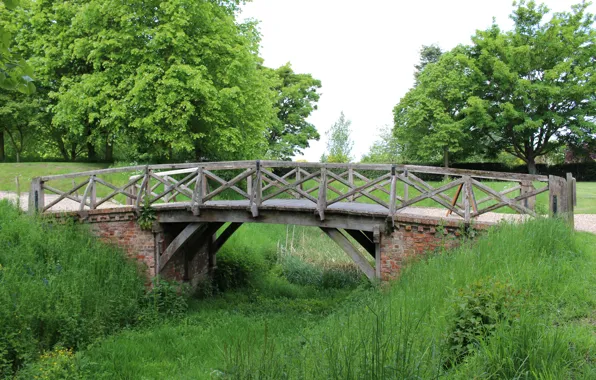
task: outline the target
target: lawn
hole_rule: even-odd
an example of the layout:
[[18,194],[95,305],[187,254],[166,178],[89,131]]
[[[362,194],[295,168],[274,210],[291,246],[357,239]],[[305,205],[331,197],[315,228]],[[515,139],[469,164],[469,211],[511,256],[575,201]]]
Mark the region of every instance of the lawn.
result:
[[[62,174],[108,168],[107,164],[63,163],[26,163],[16,164],[11,163],[7,164],[0,164],[0,191],[16,191],[15,177],[19,176],[21,192],[26,192],[31,179],[36,176]],[[578,182],[577,187],[578,202],[575,212],[579,214],[596,214],[596,182]],[[132,173],[117,173],[99,177],[115,185],[125,185]],[[50,182],[53,187],[63,190],[69,190],[76,183],[80,183],[80,180],[65,179]],[[514,183],[495,181],[486,181],[485,184],[494,189],[500,191],[513,187]],[[537,196],[537,210],[544,212],[548,209],[548,196],[546,192]],[[427,199],[415,204],[416,207],[444,207],[432,200]],[[237,198],[237,194],[231,190],[227,190],[217,198],[222,199],[230,199]],[[98,184],[97,197],[107,196],[112,190]],[[388,203],[388,195],[381,191],[375,190],[370,193]],[[412,199],[421,193],[410,186],[408,198]],[[399,181],[397,189],[398,196],[404,196],[404,184]],[[485,198],[486,194],[475,188],[474,192],[477,200]],[[309,181],[304,184],[305,188],[318,187],[317,182]],[[342,192],[346,190],[345,186],[337,182],[332,185]],[[430,186],[438,187],[445,183],[438,181],[429,181]],[[455,194],[457,188],[453,188],[444,193],[451,197]],[[375,203],[370,199],[363,197],[358,199],[358,202]],[[498,212],[510,213],[515,212],[507,208],[500,208]],[[511,198],[517,196],[520,192],[513,192],[506,195]],[[328,198],[333,199],[338,195],[329,191]],[[119,195],[116,199],[120,202],[125,202],[124,196]],[[289,193],[279,194],[278,198],[290,197]],[[491,201],[481,204],[482,208],[490,205],[495,201]],[[185,196],[177,196],[178,201],[185,201]],[[315,198],[318,194],[318,189],[311,193]],[[84,187],[77,192],[80,196],[84,191]],[[155,189],[159,192],[164,186],[159,186]],[[356,185],[362,185],[363,181],[356,181]],[[182,179],[185,175],[181,175],[176,179]],[[544,184],[536,183],[537,188]]]

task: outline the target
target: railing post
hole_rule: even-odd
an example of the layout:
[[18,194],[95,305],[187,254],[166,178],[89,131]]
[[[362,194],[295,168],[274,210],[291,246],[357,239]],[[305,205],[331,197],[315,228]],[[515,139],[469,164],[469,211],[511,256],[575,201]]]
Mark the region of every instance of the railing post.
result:
[[[521,181],[520,184],[521,189],[520,190],[520,195],[523,195],[527,193],[531,192],[535,190],[535,188],[532,182],[533,181]],[[523,205],[523,206],[531,210],[534,210],[535,208],[536,197],[534,196],[525,199],[519,202]]]
[[96,183],[95,179],[96,177],[95,175],[91,177],[92,181],[93,182],[90,182],[91,185],[89,197],[90,199],[90,209],[93,210],[96,208],[97,199],[96,194]]
[[[348,181],[349,183],[353,188],[354,184],[354,173],[352,164],[348,164]],[[349,198],[349,202],[353,202],[355,197],[353,196],[355,195],[351,195]],[[349,191],[350,191],[353,189],[351,188]]]
[[327,170],[325,166],[322,166],[320,173],[320,179],[318,195],[317,210],[320,217],[321,221],[325,219],[325,212],[327,201],[326,191],[327,187],[327,179],[326,170]]
[[[463,199],[464,213],[464,221],[466,225],[470,223],[471,217],[470,196],[471,198],[470,190],[471,192],[471,183],[470,178],[469,176],[465,176],[463,177],[464,181],[463,187],[464,189]],[[454,202],[454,208],[455,206],[455,202]]]
[[255,178],[256,182],[253,186],[253,193],[251,197],[252,201],[251,208],[252,216],[256,218],[259,214],[259,208],[262,202],[262,181],[261,164],[260,160],[256,160],[256,169]]
[[[570,220],[569,214],[574,212],[569,209],[569,198],[572,197],[572,192],[568,190],[568,184],[566,179],[556,176],[549,175],[549,208],[551,217],[562,217]],[[571,204],[573,201],[571,198]]]
[[396,204],[396,169],[395,165],[392,165],[391,170],[391,178],[390,193],[389,216],[393,219],[395,214]]
[[575,179],[573,178],[572,173],[566,173],[566,199],[567,203],[566,207],[568,222],[574,230],[574,210],[575,188],[574,183]]
[[[404,182],[404,194],[403,198],[404,202],[407,202],[409,198],[409,186],[408,184]],[[408,176],[408,169],[404,170],[404,177],[407,178]]]
[[45,206],[44,202],[44,198],[43,183],[39,177],[37,177],[32,179],[30,188],[28,206],[29,213],[34,214],[39,212],[43,212]]
[[197,216],[200,215],[200,208],[203,204],[204,193],[203,190],[204,190],[203,186],[204,178],[203,167],[199,167],[197,170],[197,176],[195,182],[195,187],[193,193],[192,205],[191,207],[193,215]]
[[137,210],[141,207],[140,206],[143,201],[143,199],[142,199],[147,192],[147,187],[149,184],[149,168],[150,167],[146,166],[144,175],[143,180],[140,186],[139,187],[137,194],[137,198],[135,202],[135,207]]
[[[301,169],[299,165],[296,168],[296,182],[299,182],[301,179]],[[296,193],[295,197],[296,199],[300,199],[302,197],[300,193]],[[302,190],[303,188],[302,184],[299,184],[298,187],[299,190]]]

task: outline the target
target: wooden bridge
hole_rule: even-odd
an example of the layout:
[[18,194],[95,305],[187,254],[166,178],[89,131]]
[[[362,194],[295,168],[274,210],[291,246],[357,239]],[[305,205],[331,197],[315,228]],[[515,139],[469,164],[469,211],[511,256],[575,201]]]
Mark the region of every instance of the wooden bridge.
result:
[[[536,206],[536,196],[548,192],[548,208],[550,215],[560,215],[572,222],[575,197],[575,180],[569,175],[565,178],[547,176],[454,169],[408,165],[328,164],[269,161],[237,161],[139,166],[126,167],[36,178],[32,180],[29,201],[29,210],[46,214],[70,215],[92,224],[97,234],[126,248],[131,255],[142,256],[154,275],[163,272],[184,279],[191,279],[197,273],[209,272],[215,268],[215,255],[228,238],[244,223],[251,222],[318,226],[348,253],[369,278],[389,278],[398,270],[406,256],[434,247],[445,241],[444,235],[458,235],[462,228],[485,228],[493,223],[483,220],[483,216],[505,208],[519,218],[536,217],[540,211]],[[144,215],[155,215],[152,231],[140,231],[135,221]]]

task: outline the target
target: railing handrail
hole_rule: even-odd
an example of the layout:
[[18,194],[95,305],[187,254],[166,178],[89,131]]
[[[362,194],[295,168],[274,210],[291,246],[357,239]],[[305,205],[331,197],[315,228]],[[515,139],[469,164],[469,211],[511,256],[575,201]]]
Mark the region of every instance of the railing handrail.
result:
[[[441,175],[479,178],[519,182],[526,181],[548,182],[548,176],[519,173],[509,173],[489,171],[448,168],[414,165],[390,164],[357,164],[335,163],[296,162],[288,161],[260,161],[262,166],[268,168],[306,168],[349,169],[379,171],[391,171],[393,167],[398,171],[406,171],[414,173],[419,173]],[[171,169],[169,171],[156,173],[156,175],[169,175],[189,173],[201,167],[208,170],[243,169],[251,168],[256,166],[256,161],[230,161],[226,162],[202,162],[173,164],[141,165],[98,170],[38,177],[43,182],[60,179],[66,179],[86,176],[110,174],[144,170],[148,169],[152,171]]]

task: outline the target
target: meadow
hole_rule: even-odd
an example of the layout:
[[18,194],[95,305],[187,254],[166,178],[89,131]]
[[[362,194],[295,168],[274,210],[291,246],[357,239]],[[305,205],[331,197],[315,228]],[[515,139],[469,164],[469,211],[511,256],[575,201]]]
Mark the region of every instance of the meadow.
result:
[[[189,295],[174,284],[160,284],[147,296],[141,289],[142,277],[130,262],[124,265],[122,252],[96,242],[79,226],[45,226],[0,201],[0,283],[4,284],[0,297],[5,305],[18,301],[13,308],[2,309],[13,322],[0,328],[0,333],[10,338],[11,348],[0,347],[0,358],[14,360],[4,371],[16,370],[16,378],[171,379],[253,378],[287,379],[487,378],[593,378],[596,374],[596,332],[594,325],[596,266],[596,234],[574,233],[558,220],[540,219],[520,226],[503,224],[474,243],[466,243],[457,250],[438,252],[408,267],[397,282],[380,289],[368,283],[339,249],[321,231],[305,227],[253,225],[243,226],[223,248],[218,257],[219,275]],[[5,356],[15,350],[23,355]],[[54,227],[61,233],[48,235]],[[25,336],[15,331],[31,331]]]

